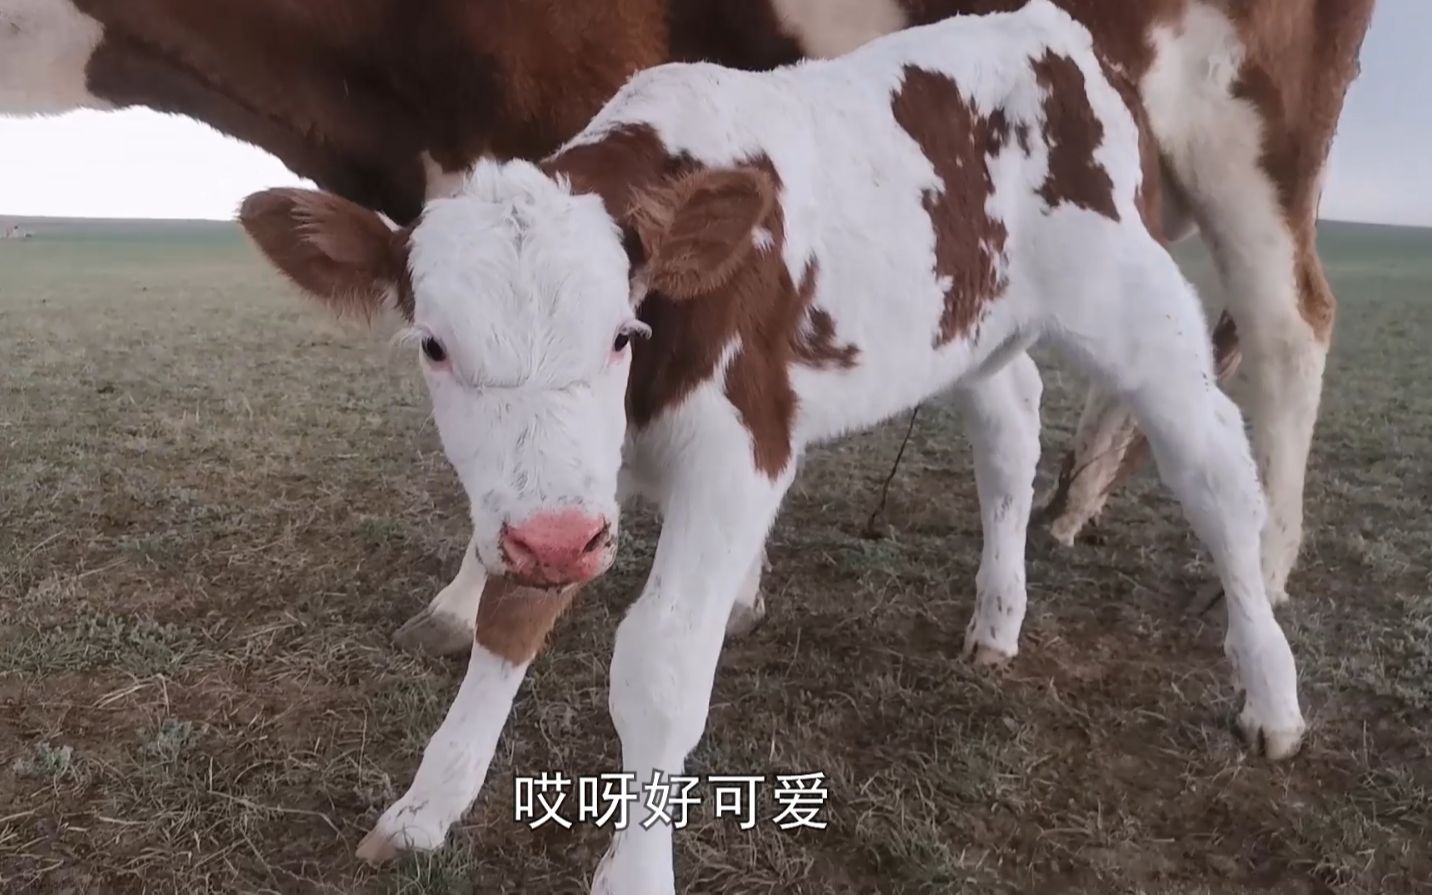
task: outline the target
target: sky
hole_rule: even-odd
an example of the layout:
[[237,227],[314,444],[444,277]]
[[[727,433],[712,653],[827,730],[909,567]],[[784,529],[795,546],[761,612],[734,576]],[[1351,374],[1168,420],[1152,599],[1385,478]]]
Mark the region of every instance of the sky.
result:
[[[111,113],[79,112],[52,119],[0,119],[0,214],[31,216],[231,219],[244,195],[262,188],[304,183],[274,158],[190,120],[141,110]],[[1432,226],[1432,55],[1427,42],[1432,33],[1432,0],[1379,0],[1362,55],[1363,75],[1350,89],[1324,188],[1322,217],[1334,219]]]

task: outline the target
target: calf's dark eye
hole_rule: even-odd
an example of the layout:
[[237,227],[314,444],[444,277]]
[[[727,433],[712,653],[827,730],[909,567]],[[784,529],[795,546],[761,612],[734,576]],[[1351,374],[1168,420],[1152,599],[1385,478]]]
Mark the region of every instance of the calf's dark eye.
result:
[[447,359],[447,354],[440,342],[433,338],[429,337],[424,339],[422,343],[422,351],[429,361],[433,363],[440,363]]
[[630,342],[630,336],[626,333],[620,333],[617,336],[613,344],[613,351],[618,353],[624,350]]

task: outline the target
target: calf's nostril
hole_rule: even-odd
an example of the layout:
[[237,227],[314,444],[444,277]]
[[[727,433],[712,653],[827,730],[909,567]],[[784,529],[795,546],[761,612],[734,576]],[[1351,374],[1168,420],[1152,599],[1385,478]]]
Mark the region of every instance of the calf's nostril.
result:
[[610,524],[606,523],[601,525],[596,534],[592,536],[583,549],[583,555],[587,555],[597,551],[605,547],[609,537],[610,531]]
[[504,534],[501,543],[504,552],[508,561],[516,565],[527,565],[537,562],[537,552],[521,536],[510,531]]

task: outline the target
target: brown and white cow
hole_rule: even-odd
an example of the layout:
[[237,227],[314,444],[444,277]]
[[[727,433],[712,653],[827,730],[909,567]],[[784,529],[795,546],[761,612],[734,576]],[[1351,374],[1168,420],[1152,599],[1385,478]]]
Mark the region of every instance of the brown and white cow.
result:
[[[538,158],[575,133],[632,72],[663,61],[707,59],[748,70],[841,53],[883,33],[957,14],[1017,9],[1025,0],[535,0],[519,4],[496,0],[269,0],[199,4],[182,0],[0,0],[0,113],[31,114],[140,105],[191,116],[269,150],[319,185],[408,224],[427,198],[446,194],[480,156]],[[1216,258],[1240,338],[1254,444],[1272,509],[1261,547],[1268,590],[1280,601],[1301,540],[1303,481],[1335,305],[1317,256],[1315,228],[1323,168],[1374,0],[1057,0],[1093,33],[1101,51],[1134,85],[1147,108],[1165,179],[1164,236],[1174,238],[1197,224]],[[1099,509],[1122,472],[1121,459],[1132,438],[1131,418],[1119,403],[1094,394],[1061,479],[1054,532],[1069,541]],[[466,569],[403,631],[401,643],[439,651],[466,649],[481,579]],[[1237,341],[1227,320],[1221,328],[1231,361]]]
[[[703,728],[725,625],[807,446],[874,424],[948,388],[973,396],[977,473],[988,539],[972,636],[1016,638],[1023,609],[1023,527],[1037,453],[1037,383],[1025,350],[1044,339],[1136,409],[1164,478],[1213,556],[1228,598],[1227,653],[1247,698],[1239,722],[1251,743],[1277,758],[1296,752],[1303,730],[1293,657],[1268,601],[1257,550],[1265,509],[1240,412],[1217,387],[1205,318],[1196,296],[1148,225],[1159,190],[1139,108],[1094,51],[1089,32],[1052,3],[1036,0],[1017,13],[958,18],[882,38],[844,57],[756,74],[708,64],[667,64],[637,75],[573,141],[542,163],[481,161],[451,196],[430,202],[415,226],[392,232],[375,213],[322,194],[283,190],[252,196],[241,218],[264,251],[290,277],[328,304],[401,313],[416,344],[444,448],[467,490],[476,528],[474,563],[497,582],[484,597],[468,673],[408,792],[382,816],[359,855],[382,860],[401,848],[435,849],[477,795],[521,679],[572,588],[602,573],[617,551],[620,489],[651,499],[664,517],[653,570],[616,634],[610,705],[630,786],[680,773]],[[636,805],[598,868],[593,891],[624,895],[674,891],[670,827],[648,821],[651,802]],[[541,598],[510,592],[512,580],[550,588]]]

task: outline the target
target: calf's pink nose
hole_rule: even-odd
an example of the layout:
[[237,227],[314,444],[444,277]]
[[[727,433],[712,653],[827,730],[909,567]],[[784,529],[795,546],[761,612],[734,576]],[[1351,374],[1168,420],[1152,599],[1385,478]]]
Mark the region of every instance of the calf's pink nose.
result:
[[572,509],[536,513],[518,525],[508,526],[502,534],[501,545],[509,563],[518,574],[544,572],[562,576],[577,571],[587,558],[599,552],[605,545],[608,526],[603,518]]

